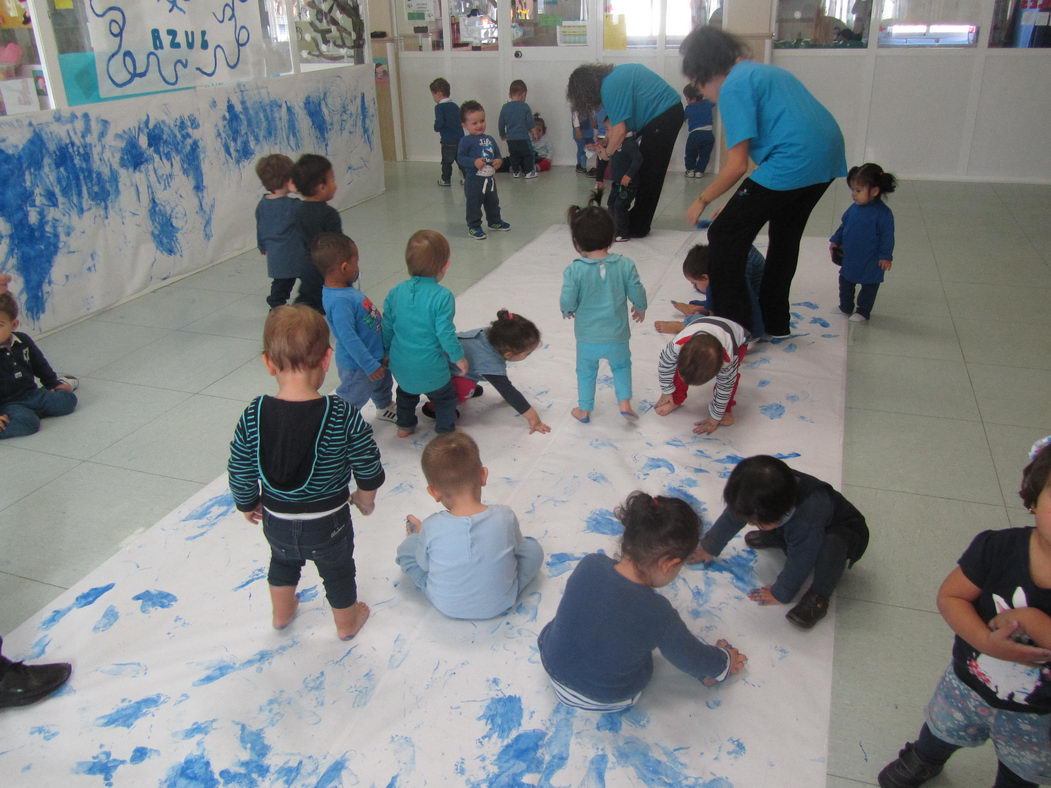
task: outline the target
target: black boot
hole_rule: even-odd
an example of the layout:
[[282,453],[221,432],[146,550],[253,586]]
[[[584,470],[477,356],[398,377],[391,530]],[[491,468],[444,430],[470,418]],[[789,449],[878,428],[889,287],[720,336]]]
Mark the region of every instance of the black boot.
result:
[[71,665],[67,663],[57,663],[37,665],[26,665],[21,662],[12,662],[0,656],[0,671],[0,708],[17,707],[31,704],[46,697],[63,685],[68,679],[71,673]]
[[810,589],[804,595],[800,602],[786,614],[786,618],[797,625],[806,629],[811,628],[827,614],[830,599]]
[[944,764],[937,764],[924,760],[916,750],[914,743],[910,742],[899,753],[899,757],[884,767],[878,775],[878,783],[881,788],[916,788],[941,773]]

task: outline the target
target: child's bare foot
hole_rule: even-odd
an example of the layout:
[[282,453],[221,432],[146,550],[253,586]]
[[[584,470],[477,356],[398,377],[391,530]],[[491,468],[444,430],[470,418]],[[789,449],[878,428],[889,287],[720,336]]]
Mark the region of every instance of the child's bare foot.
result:
[[590,419],[590,412],[582,409],[578,407],[574,407],[571,411],[571,415],[577,420],[582,423],[589,423]]
[[683,314],[691,314],[692,310],[691,307],[694,306],[684,302],[679,302],[672,299],[671,303],[673,307],[678,311]]
[[414,434],[416,428],[398,428],[397,433],[397,438],[407,438]]
[[654,326],[659,333],[672,334],[676,334],[683,330],[684,326],[684,323],[680,321],[655,321]]
[[638,419],[638,414],[632,408],[630,399],[627,399],[620,401],[619,406],[620,414],[629,419]]
[[370,614],[370,608],[363,602],[357,602],[350,607],[338,609],[333,608],[333,614],[339,638],[344,641],[352,639],[362,629]]
[[735,418],[729,413],[725,413],[723,417],[720,422],[720,426],[732,426],[735,422]]
[[658,400],[654,407],[654,411],[660,416],[664,416],[668,414],[679,407],[681,405],[674,402],[671,395],[663,394]]
[[274,628],[280,630],[286,628],[294,618],[298,607],[298,600],[295,586],[274,586],[269,586],[272,603],[272,624]]

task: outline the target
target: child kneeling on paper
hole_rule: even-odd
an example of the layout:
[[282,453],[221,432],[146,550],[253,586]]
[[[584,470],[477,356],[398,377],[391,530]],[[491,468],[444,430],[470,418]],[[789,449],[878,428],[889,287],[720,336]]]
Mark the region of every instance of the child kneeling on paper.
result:
[[521,592],[536,577],[543,560],[543,550],[535,538],[522,537],[516,516],[508,506],[481,503],[481,491],[487,480],[488,469],[482,465],[477,443],[462,431],[439,435],[428,444],[423,453],[421,463],[429,494],[447,509],[421,521],[413,515],[408,515],[406,528],[408,535],[398,548],[396,561],[438,610],[450,618],[465,619],[487,619],[501,614],[513,606]]

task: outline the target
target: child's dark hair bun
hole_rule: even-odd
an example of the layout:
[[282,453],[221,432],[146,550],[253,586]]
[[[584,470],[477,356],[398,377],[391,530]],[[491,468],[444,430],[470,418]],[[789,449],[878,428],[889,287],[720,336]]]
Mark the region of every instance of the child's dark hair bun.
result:
[[641,567],[652,566],[663,558],[685,559],[696,549],[700,535],[701,525],[699,516],[690,505],[681,499],[667,496],[652,496],[639,490],[630,494],[624,503],[614,513],[624,526],[621,548],[622,554]]
[[540,342],[540,332],[534,323],[521,315],[503,308],[497,311],[496,320],[492,321],[486,333],[490,345],[501,354],[508,354],[515,355],[534,349]]
[[849,170],[847,178],[848,184],[858,183],[868,188],[880,188],[880,197],[895,192],[897,183],[894,175],[883,170],[880,165],[870,162],[862,165],[853,167]]
[[575,247],[581,252],[589,252],[607,249],[613,245],[615,232],[614,222],[609,212],[597,203],[598,197],[593,194],[587,206],[582,208],[574,205],[567,210],[567,215]]

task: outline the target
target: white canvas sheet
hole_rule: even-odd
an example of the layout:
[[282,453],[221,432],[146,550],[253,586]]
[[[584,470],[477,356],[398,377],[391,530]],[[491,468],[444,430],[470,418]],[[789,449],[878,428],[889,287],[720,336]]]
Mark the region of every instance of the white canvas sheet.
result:
[[262,533],[235,512],[221,477],[12,634],[4,644],[12,658],[72,660],[76,666],[68,687],[44,703],[0,715],[0,771],[9,785],[360,786],[816,786],[824,783],[833,637],[832,617],[805,633],[783,619],[784,608],[760,608],[745,597],[747,589],[773,581],[782,558],[748,550],[739,536],[711,569],[689,568],[665,590],[695,633],[711,641],[723,636],[750,656],[745,672],[710,690],[656,657],[655,676],[635,710],[616,716],[577,712],[557,705],[537,659],[536,636],[555,611],[565,580],[579,558],[592,550],[617,551],[613,510],[633,489],[683,496],[704,512],[706,524],[718,514],[722,483],[738,458],[760,452],[780,454],[797,467],[839,484],[843,427],[846,322],[835,310],[835,279],[821,239],[806,239],[794,293],[795,326],[790,341],[760,344],[747,356],[738,397],[737,424],[704,438],[689,430],[707,402],[707,388],[693,389],[685,407],[663,419],[650,411],[658,395],[654,363],[664,340],[651,329],[651,320],[672,318],[668,301],[689,296],[679,263],[695,235],[664,231],[622,248],[635,259],[652,301],[646,322],[632,337],[636,401],[643,416],[633,425],[618,415],[610,382],[602,379],[591,425],[577,424],[567,413],[575,401],[572,325],[558,314],[560,273],[572,256],[567,230],[556,226],[458,299],[458,327],[484,326],[503,305],[532,318],[542,328],[544,346],[510,374],[554,429],[549,435],[533,434],[492,391],[461,406],[461,426],[477,439],[490,473],[485,499],[514,507],[525,534],[538,537],[547,554],[541,574],[509,614],[484,622],[445,620],[401,575],[393,560],[407,512],[425,516],[436,507],[425,491],[417,459],[432,430],[398,441],[391,424],[376,425],[388,476],[373,516],[354,518],[360,597],[372,606],[372,617],[354,642],[339,642],[313,567],[303,573],[300,614],[287,631],[273,631],[265,579],[268,553]]

